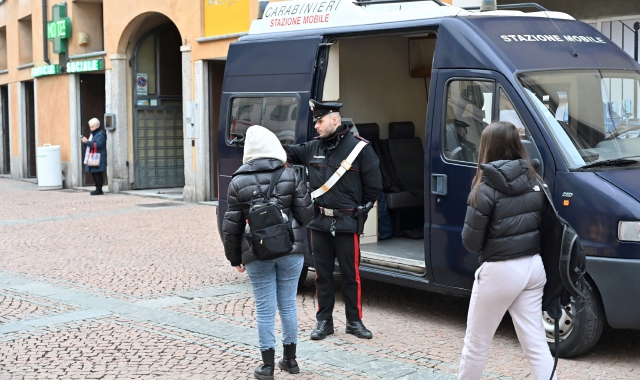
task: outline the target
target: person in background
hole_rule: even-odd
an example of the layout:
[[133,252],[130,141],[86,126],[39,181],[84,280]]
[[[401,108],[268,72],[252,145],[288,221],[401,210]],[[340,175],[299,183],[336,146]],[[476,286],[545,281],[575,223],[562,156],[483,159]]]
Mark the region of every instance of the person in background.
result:
[[[86,166],[85,173],[90,173],[94,180],[96,189],[90,192],[91,195],[103,195],[102,189],[104,182],[103,173],[105,172],[107,163],[106,144],[107,136],[106,138],[106,133],[100,126],[100,122],[97,118],[93,118],[88,122],[91,132],[89,139],[83,136],[81,140],[87,146],[84,162]],[[89,153],[95,147],[100,155],[100,166],[91,166],[87,165]]]
[[[313,205],[305,185],[294,169],[287,167],[282,173],[275,187],[273,198],[278,208],[292,219],[295,241],[292,253],[275,259],[260,261],[252,252],[245,238],[245,230],[248,210],[226,211],[222,226],[225,255],[237,272],[248,274],[254,294],[260,347],[263,363],[254,370],[255,379],[273,380],[276,342],[274,333],[276,306],[279,312],[282,325],[283,359],[278,362],[279,368],[292,374],[300,372],[296,359],[296,352],[298,321],[297,316],[296,291],[304,260],[304,237],[301,228],[309,223],[313,215]],[[247,130],[244,148],[243,164],[234,174],[228,190],[228,203],[230,210],[232,205],[249,202],[255,191],[267,192],[273,172],[284,166],[286,161],[286,154],[275,134],[261,126],[252,126]]]
[[547,342],[542,320],[542,299],[546,276],[541,257],[541,225],[545,196],[538,183],[536,175],[528,160],[517,129],[513,124],[506,122],[493,122],[483,131],[480,143],[478,167],[468,199],[468,206],[462,233],[462,242],[470,252],[479,253],[480,266],[475,274],[467,321],[467,327],[459,370],[459,380],[480,380],[493,336],[505,313],[509,311],[526,357],[532,366],[536,380],[548,380],[553,370],[553,361]]

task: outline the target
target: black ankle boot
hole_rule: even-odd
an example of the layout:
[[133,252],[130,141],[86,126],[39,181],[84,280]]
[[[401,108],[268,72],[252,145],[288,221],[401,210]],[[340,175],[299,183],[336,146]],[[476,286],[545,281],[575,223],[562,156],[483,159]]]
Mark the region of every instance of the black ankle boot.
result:
[[279,368],[291,374],[299,373],[300,369],[296,361],[296,346],[295,342],[290,344],[283,344],[283,358],[278,363]]
[[261,380],[274,380],[274,365],[275,349],[270,349],[265,351],[261,351],[262,356],[263,364],[258,366],[254,371],[254,378]]

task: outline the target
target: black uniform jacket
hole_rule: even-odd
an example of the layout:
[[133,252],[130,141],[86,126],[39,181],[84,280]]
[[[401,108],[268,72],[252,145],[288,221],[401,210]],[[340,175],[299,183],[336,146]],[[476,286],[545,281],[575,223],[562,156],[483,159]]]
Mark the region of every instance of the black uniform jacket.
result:
[[[351,167],[328,192],[315,199],[315,205],[333,209],[353,209],[370,201],[375,203],[382,188],[382,184],[378,158],[371,146],[367,145],[360,153],[354,161]],[[364,140],[350,133],[348,127],[342,124],[333,135],[325,139],[316,139],[305,144],[284,146],[291,164],[302,165],[308,167],[308,180],[311,191],[318,189],[328,180],[352,151],[359,141]],[[346,212],[346,216],[336,217],[336,232],[357,232],[357,219],[352,216],[355,212]],[[309,225],[310,229],[329,231],[333,217],[321,215],[317,210],[315,216]]]
[[483,172],[483,180],[476,190],[476,202],[475,207],[468,205],[462,235],[463,244],[469,251],[480,254],[479,263],[487,261],[501,261],[534,255],[540,253],[542,211],[545,204],[544,193],[530,171],[529,166],[524,160],[503,160],[481,165]]
[[[275,187],[275,199],[277,206],[292,219],[295,241],[293,253],[302,253],[306,252],[302,227],[307,225],[313,216],[313,205],[305,184],[293,169],[286,168],[281,175]],[[283,166],[282,162],[275,159],[265,158],[250,161],[243,165],[235,172],[228,191],[228,205],[249,202],[254,191],[258,189],[263,192],[267,192],[273,171]],[[244,236],[248,210],[240,210],[236,211],[226,211],[222,226],[225,255],[233,266],[247,263],[257,259],[250,250]]]

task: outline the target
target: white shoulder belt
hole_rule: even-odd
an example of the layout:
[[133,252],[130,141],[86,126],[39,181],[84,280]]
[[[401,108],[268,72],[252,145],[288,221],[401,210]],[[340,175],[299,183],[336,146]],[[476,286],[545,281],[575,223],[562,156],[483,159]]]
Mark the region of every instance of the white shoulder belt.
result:
[[314,199],[324,194],[330,190],[339,180],[345,172],[351,168],[353,162],[361,151],[368,143],[364,141],[359,141],[347,158],[343,160],[340,166],[333,175],[329,178],[325,184],[311,193],[311,198]]

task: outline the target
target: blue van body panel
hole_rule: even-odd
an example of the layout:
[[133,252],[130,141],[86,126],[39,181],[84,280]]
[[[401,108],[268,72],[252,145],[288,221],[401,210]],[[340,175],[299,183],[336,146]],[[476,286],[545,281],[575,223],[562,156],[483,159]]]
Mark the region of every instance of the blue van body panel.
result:
[[304,38],[285,40],[253,42],[238,42],[230,46],[223,87],[223,92],[309,92],[313,76],[317,49],[322,37],[317,35]]
[[[609,182],[601,178],[599,174],[591,172],[556,172],[556,187],[554,193],[554,202],[561,216],[567,220],[578,233],[587,256],[594,256],[611,258],[640,259],[640,247],[638,243],[621,242],[617,240],[618,232],[618,221],[623,220],[640,220],[640,205],[637,200]],[[572,193],[571,198],[561,197],[564,192]],[[570,205],[566,207],[562,205],[564,199],[569,199]],[[633,176],[628,177],[637,177],[636,171]],[[629,174],[633,172],[623,171]]]
[[[605,69],[610,68],[632,70],[640,70],[640,65],[616,45],[594,28],[582,22],[571,20],[547,19],[535,17],[501,17],[498,22],[495,17],[478,16],[465,18],[466,21],[476,26],[479,32],[483,34],[494,44],[494,48],[512,63],[514,68],[519,71],[532,70],[593,68],[598,69]],[[528,37],[549,36],[580,36],[599,37],[605,43],[587,42],[547,41],[531,41]],[[517,41],[506,42],[501,36],[521,36],[529,41],[521,41],[520,37],[516,37]],[[571,46],[576,50],[577,56],[573,57]]]
[[[597,287],[602,299],[608,324],[612,327],[619,329],[640,329],[640,293],[640,260],[615,259],[594,257],[587,257],[587,270]],[[635,243],[635,250],[640,250],[640,244]]]
[[508,61],[504,59],[500,52],[496,50],[494,45],[472,24],[465,19],[459,18],[444,18],[438,29],[437,41],[433,64],[433,69],[477,69],[511,73],[517,69]]
[[[640,177],[637,166],[627,168],[630,170],[611,170],[604,172],[597,172],[597,175],[619,188],[626,193],[632,196],[635,200],[640,201]],[[635,215],[635,219],[640,219],[640,215]]]

